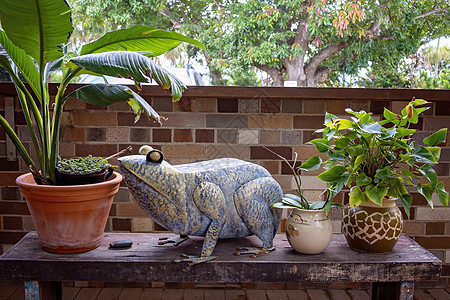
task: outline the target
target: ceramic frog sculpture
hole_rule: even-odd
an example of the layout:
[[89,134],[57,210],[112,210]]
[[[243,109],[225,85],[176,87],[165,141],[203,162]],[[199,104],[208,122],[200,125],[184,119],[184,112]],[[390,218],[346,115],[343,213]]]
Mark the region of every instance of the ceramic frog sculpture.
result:
[[282,196],[282,189],[266,169],[258,165],[232,158],[225,158],[180,165],[172,165],[163,160],[162,153],[157,150],[153,150],[145,155],[134,155],[122,157],[118,160],[121,172],[128,187],[134,199],[147,215],[160,225],[181,236],[205,236],[200,257],[189,257],[181,261],[189,261],[193,264],[215,258],[211,254],[219,238],[239,238],[255,234],[263,243],[263,253],[273,250],[273,239],[278,228],[281,216],[281,210],[272,207],[272,203],[279,202]]

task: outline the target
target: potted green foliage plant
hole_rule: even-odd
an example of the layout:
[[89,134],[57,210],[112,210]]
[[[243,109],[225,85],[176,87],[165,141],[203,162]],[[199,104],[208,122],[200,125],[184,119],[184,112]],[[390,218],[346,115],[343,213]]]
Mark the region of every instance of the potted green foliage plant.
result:
[[409,190],[415,190],[424,196],[429,205],[433,208],[432,194],[436,192],[438,201],[446,208],[449,197],[443,182],[439,182],[433,166],[437,164],[440,157],[440,145],[446,142],[447,128],[441,129],[425,138],[421,143],[412,139],[416,129],[410,128],[411,124],[418,123],[420,114],[429,108],[425,100],[413,98],[399,114],[393,112],[385,108],[382,120],[376,121],[371,114],[364,111],[356,112],[350,109],[345,110],[351,115],[350,119],[340,118],[327,112],[325,116],[325,128],[318,130],[324,137],[310,141],[318,151],[327,155],[328,159],[324,162],[317,156],[315,160],[327,170],[318,175],[320,179],[327,182],[327,186],[335,195],[345,187],[350,188],[349,205],[344,211],[342,230],[351,248],[364,252],[383,253],[391,251],[402,231],[402,215],[395,203],[395,199],[399,200],[409,218],[412,198]]
[[79,157],[59,160],[56,167],[56,182],[60,185],[78,185],[102,182],[106,180],[111,176],[114,169],[114,166],[109,163],[107,159],[100,157],[95,157],[91,155],[85,157]]
[[[133,79],[138,91],[141,84],[154,80],[165,89],[170,89],[174,101],[180,99],[184,85],[175,77],[153,62],[152,57],[162,54],[176,47],[184,41],[205,49],[201,43],[177,33],[164,31],[143,26],[137,26],[108,33],[96,40],[82,46],[78,53],[67,52],[67,44],[73,30],[70,7],[65,0],[1,0],[0,5],[0,64],[9,74],[16,88],[17,94],[30,135],[36,159],[32,158],[15,131],[4,117],[0,115],[0,124],[14,144],[31,172],[18,177],[16,181],[25,197],[43,248],[53,252],[77,252],[89,250],[99,245],[114,195],[117,191],[122,177],[115,171],[109,180],[98,184],[78,185],[68,187],[56,186],[56,170],[59,154],[59,136],[61,120],[64,104],[72,98],[77,98],[92,104],[107,105],[119,102],[128,102],[136,116],[136,122],[142,113],[159,121],[159,116],[139,94],[129,87],[120,85],[100,84],[85,85],[69,93],[65,92],[72,79],[81,74],[106,75]],[[55,98],[49,96],[49,78],[54,71],[62,74]],[[94,199],[94,205],[88,209],[85,202]],[[55,205],[61,205],[61,212],[56,213]],[[79,220],[81,224],[74,225],[69,222]],[[69,206],[76,203],[80,204],[83,208]],[[77,190],[81,190],[81,195],[76,195]],[[53,239],[60,236],[58,242]]]
[[320,166],[318,156],[312,157],[299,166],[296,166],[298,155],[295,151],[294,163],[290,163],[287,159],[268,148],[263,147],[278,157],[290,167],[296,184],[296,195],[292,194],[284,194],[280,202],[274,203],[273,207],[283,209],[292,209],[286,221],[286,234],[288,241],[294,250],[303,254],[317,254],[323,252],[327,247],[331,241],[333,233],[332,222],[329,213],[331,207],[342,207],[342,205],[337,203],[332,202],[333,194],[333,190],[327,189],[320,195],[326,197],[325,201],[308,202],[301,190],[301,171],[310,171],[317,170]]

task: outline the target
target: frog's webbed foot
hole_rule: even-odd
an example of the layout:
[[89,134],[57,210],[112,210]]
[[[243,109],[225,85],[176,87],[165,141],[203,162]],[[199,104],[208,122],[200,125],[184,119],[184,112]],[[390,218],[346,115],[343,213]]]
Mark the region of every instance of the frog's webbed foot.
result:
[[209,256],[201,257],[182,254],[183,259],[175,259],[174,262],[190,262],[189,265],[190,266],[205,262],[212,260],[216,258],[215,256]]
[[160,238],[159,239],[158,245],[162,245],[170,243],[173,243],[174,246],[177,246],[183,242],[189,239],[189,236],[187,235],[180,235],[179,237],[169,238],[166,237]]
[[274,247],[267,248],[259,247],[243,247],[241,248],[237,248],[238,251],[233,254],[236,256],[238,256],[244,254],[251,254],[250,258],[255,258],[264,255],[273,251],[277,249]]

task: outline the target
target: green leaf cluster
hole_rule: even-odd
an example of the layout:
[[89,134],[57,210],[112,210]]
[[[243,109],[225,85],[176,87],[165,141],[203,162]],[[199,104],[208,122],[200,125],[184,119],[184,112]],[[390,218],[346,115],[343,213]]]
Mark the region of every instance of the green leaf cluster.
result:
[[59,160],[56,167],[59,172],[68,174],[81,175],[91,174],[99,172],[105,169],[113,166],[105,159],[101,157],[94,157],[90,155],[86,157],[79,157]]
[[311,171],[319,169],[322,162],[322,159],[318,156],[314,156],[310,158],[302,164],[296,168],[298,154],[295,152],[295,158],[292,164],[284,157],[280,155],[272,150],[266,147],[264,148],[284,161],[288,165],[292,172],[297,186],[296,191],[298,195],[288,194],[283,195],[281,202],[274,203],[272,206],[278,208],[295,208],[309,210],[320,210],[325,209],[327,214],[332,207],[342,207],[342,205],[337,203],[332,202],[332,199],[335,195],[334,191],[330,189],[326,189],[321,195],[325,194],[326,200],[324,201],[317,201],[310,204],[307,200],[303,195],[301,189],[301,171]]
[[447,128],[443,128],[423,139],[423,144],[416,144],[412,138],[417,129],[412,129],[409,125],[418,123],[420,114],[429,109],[428,102],[421,99],[414,99],[405,106],[399,115],[385,108],[382,121],[375,121],[371,114],[364,111],[356,112],[350,109],[346,109],[347,113],[351,115],[350,119],[342,119],[330,113],[325,114],[325,128],[316,131],[323,134],[323,138],[314,139],[308,143],[315,145],[317,151],[327,154],[328,160],[321,164],[326,170],[317,176],[327,183],[327,187],[336,194],[345,186],[350,188],[349,205],[357,205],[370,201],[382,206],[384,198],[390,197],[399,198],[409,218],[412,197],[405,186],[410,186],[414,188],[425,197],[429,205],[433,208],[432,195],[436,193],[441,204],[447,207],[449,197],[443,183],[438,181],[438,177],[433,167],[439,161],[441,149],[440,145],[446,142]]
[[[100,76],[119,76],[133,79],[139,91],[140,84],[155,80],[162,88],[171,90],[174,101],[180,99],[183,88],[183,84],[171,74],[153,62],[150,57],[162,54],[186,42],[204,49],[201,43],[180,34],[138,25],[108,33],[98,39],[84,45],[77,54],[66,52],[67,44],[73,30],[71,16],[73,12],[65,0],[25,0],[21,1],[1,0],[0,7],[0,64],[9,74],[13,80],[37,158],[37,164],[31,157],[12,127],[4,117],[0,115],[0,123],[35,176],[37,182],[55,183],[55,168],[59,154],[59,134],[61,117],[65,103],[74,97],[93,104],[107,105],[119,102],[128,102],[136,115],[136,122],[142,113],[159,120],[159,116],[144,99],[129,87],[118,85],[112,86],[107,83],[83,86],[69,94],[65,93],[69,82],[78,75],[85,73]],[[50,76],[57,71],[64,72],[54,100],[50,98],[48,83]]]

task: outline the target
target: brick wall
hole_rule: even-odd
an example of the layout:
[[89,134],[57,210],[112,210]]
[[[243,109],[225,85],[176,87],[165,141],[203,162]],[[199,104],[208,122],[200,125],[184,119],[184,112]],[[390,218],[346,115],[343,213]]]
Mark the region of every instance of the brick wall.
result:
[[[155,86],[146,86],[141,93],[166,120],[161,126],[143,117],[134,125],[134,116],[127,104],[118,104],[107,107],[93,106],[77,100],[70,100],[66,105],[62,120],[61,143],[61,156],[65,157],[86,155],[109,156],[130,145],[137,151],[141,145],[148,144],[163,151],[166,160],[174,164],[224,157],[234,157],[260,164],[268,169],[286,192],[291,192],[295,186],[289,169],[279,160],[262,147],[267,146],[292,161],[297,151],[299,160],[303,161],[316,153],[315,148],[305,143],[313,138],[314,130],[321,128],[325,111],[342,116],[346,107],[358,110],[372,111],[376,115],[381,115],[385,106],[397,113],[414,96],[433,102],[432,109],[421,118],[418,127],[421,132],[417,135],[422,138],[431,132],[450,125],[450,90],[386,90],[364,89],[208,87],[189,87],[180,102],[173,104],[167,92]],[[34,229],[27,207],[14,183],[15,177],[26,169],[20,158],[15,161],[8,160],[7,145],[4,131],[0,128],[0,243],[2,252],[18,241],[25,233]],[[444,261],[442,281],[427,284],[434,286],[447,286],[450,275],[450,213],[437,203],[432,211],[420,195],[414,194],[410,220],[405,221],[404,232]],[[166,230],[150,220],[131,199],[126,187],[122,186],[114,201],[106,229],[115,232],[145,232]],[[307,197],[315,201],[326,184],[315,178],[319,172],[303,173],[303,188]],[[446,188],[450,191],[450,148],[449,144],[441,152],[441,162],[436,168],[438,175],[445,183]],[[12,84],[0,83],[0,112],[3,116],[12,110],[7,108],[12,102],[15,92]],[[26,140],[26,127],[16,100],[14,111],[16,129],[20,136]],[[340,232],[341,211],[337,210],[333,212],[334,232]],[[345,203],[346,197],[343,192],[336,200]]]

